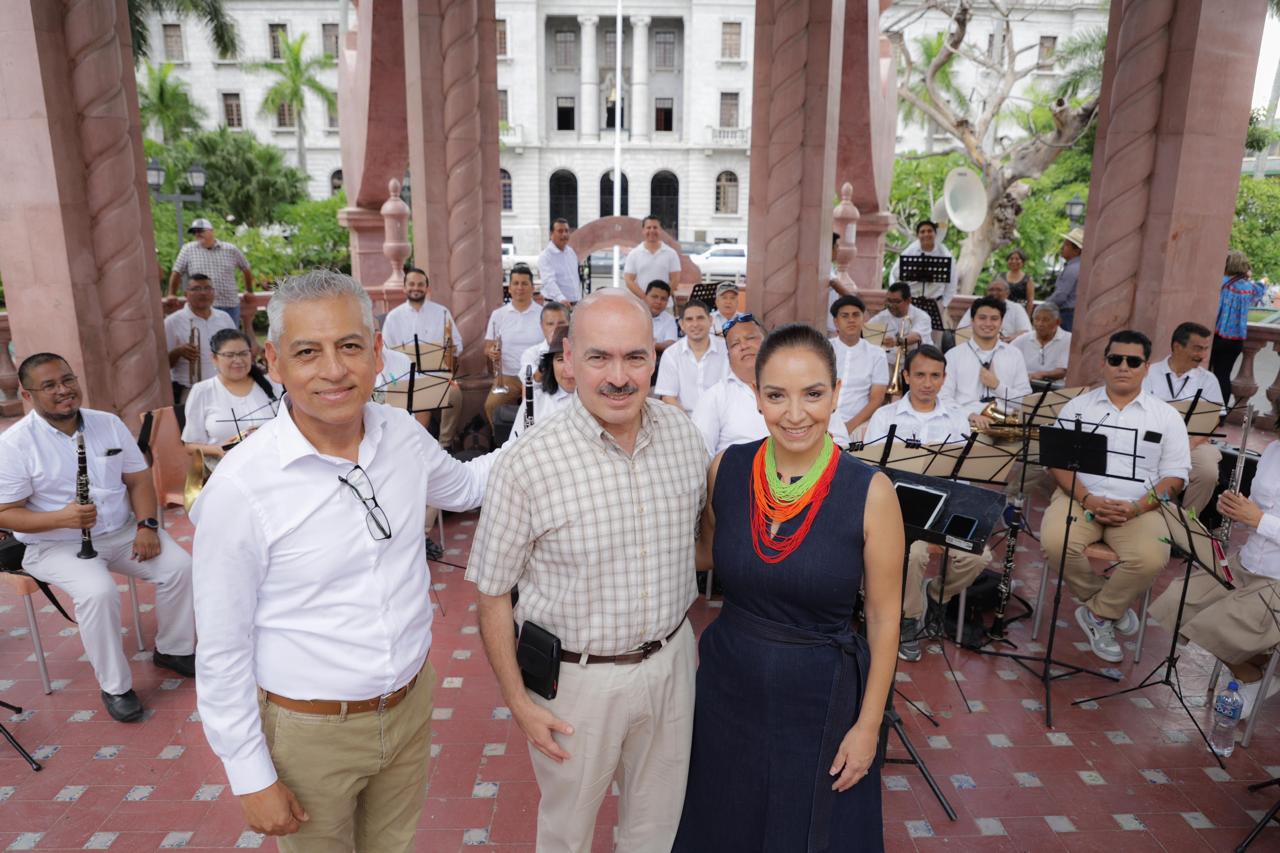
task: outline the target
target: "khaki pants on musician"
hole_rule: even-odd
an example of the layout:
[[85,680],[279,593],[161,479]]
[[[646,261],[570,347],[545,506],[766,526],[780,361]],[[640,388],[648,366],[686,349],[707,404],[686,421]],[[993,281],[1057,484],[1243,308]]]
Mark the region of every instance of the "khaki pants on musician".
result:
[[[1065,578],[1071,593],[1080,600],[1099,618],[1116,619],[1151,587],[1159,573],[1169,563],[1170,547],[1160,539],[1169,537],[1168,525],[1158,510],[1149,511],[1121,526],[1111,527],[1086,519],[1084,508],[1069,499],[1063,491],[1057,489],[1042,519],[1041,542],[1051,571],[1056,568],[1063,553],[1063,539],[1068,511],[1074,516],[1066,549]],[[1121,558],[1108,579],[1096,574],[1083,554],[1085,546],[1102,541]]]
[[691,625],[686,621],[667,646],[637,665],[562,663],[557,697],[551,701],[530,693],[531,699],[574,727],[574,735],[555,735],[558,742],[571,758],[560,764],[530,746],[530,754],[541,794],[538,818],[537,853],[590,853],[598,809],[616,776],[620,789],[616,849],[628,853],[670,853],[682,812],[691,750],[696,660],[696,646]]
[[[1271,609],[1280,609],[1280,581],[1248,572],[1235,556],[1230,559],[1236,589],[1228,590],[1206,573],[1197,569],[1191,575],[1180,635],[1208,651],[1241,675],[1235,668],[1280,645],[1280,631]],[[1183,584],[1182,578],[1177,578],[1151,606],[1150,613],[1169,629],[1173,627]],[[1262,674],[1258,673],[1245,681],[1257,680]]]
[[1187,486],[1182,496],[1182,506],[1200,513],[1205,509],[1216,488],[1219,476],[1219,464],[1222,457],[1219,449],[1208,442],[1191,449],[1191,467]]
[[424,801],[430,755],[431,720],[436,673],[428,661],[407,697],[389,711],[342,715],[316,715],[285,710],[261,697],[260,710],[264,734],[280,781],[290,788],[310,817],[297,833],[277,839],[281,853],[390,853],[411,850]]
[[[903,615],[908,618],[921,619],[925,612],[925,604],[922,587],[923,578],[930,558],[927,542],[917,541],[911,545],[904,591]],[[942,600],[944,604],[972,584],[991,559],[991,551],[985,550],[980,556],[948,548],[949,559],[947,565],[946,583]],[[936,589],[932,594],[936,601]]]
[[444,400],[445,408],[429,413],[429,417],[436,417],[440,418],[439,439],[439,444],[447,450],[457,436],[461,422],[463,409],[463,395],[460,387],[455,384],[449,384]]
[[508,393],[504,394],[494,394],[492,390],[488,394],[484,403],[484,409],[485,417],[492,429],[494,413],[499,406],[506,405],[518,405],[523,401],[524,384],[515,376],[503,375],[501,379],[501,385],[507,389]]

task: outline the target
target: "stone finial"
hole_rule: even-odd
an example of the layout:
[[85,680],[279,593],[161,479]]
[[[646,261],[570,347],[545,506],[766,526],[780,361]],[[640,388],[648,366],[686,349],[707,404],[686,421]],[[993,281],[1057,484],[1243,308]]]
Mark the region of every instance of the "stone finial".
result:
[[851,183],[845,181],[840,190],[841,200],[833,211],[833,222],[840,237],[837,245],[836,260],[836,269],[842,285],[856,290],[856,285],[847,271],[856,254],[856,231],[860,213],[852,201],[853,188]]
[[401,182],[394,178],[388,182],[389,196],[380,209],[384,222],[385,235],[383,246],[383,253],[392,266],[390,274],[383,287],[402,287],[404,278],[403,266],[411,251],[407,236],[410,207],[400,198]]

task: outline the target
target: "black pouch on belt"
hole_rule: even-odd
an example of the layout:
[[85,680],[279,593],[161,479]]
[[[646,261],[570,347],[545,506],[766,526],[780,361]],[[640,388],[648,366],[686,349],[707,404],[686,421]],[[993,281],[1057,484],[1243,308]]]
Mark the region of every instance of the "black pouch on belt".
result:
[[556,697],[560,664],[561,646],[559,638],[532,622],[525,621],[521,630],[517,647],[517,662],[521,671],[524,685],[535,693],[550,701]]

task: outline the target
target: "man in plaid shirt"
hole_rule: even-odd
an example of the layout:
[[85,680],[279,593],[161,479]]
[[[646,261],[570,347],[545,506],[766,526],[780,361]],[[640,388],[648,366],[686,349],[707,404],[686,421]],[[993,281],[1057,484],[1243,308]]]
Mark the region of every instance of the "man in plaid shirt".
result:
[[[179,284],[193,273],[204,273],[214,283],[214,307],[229,315],[238,329],[242,326],[240,312],[240,295],[235,277],[237,269],[242,272],[247,293],[254,293],[254,281],[250,265],[241,251],[234,245],[217,240],[212,225],[208,219],[200,218],[194,221],[188,231],[196,238],[181,248],[174,263],[169,281],[168,296],[176,299]],[[248,329],[250,340],[256,340]]]

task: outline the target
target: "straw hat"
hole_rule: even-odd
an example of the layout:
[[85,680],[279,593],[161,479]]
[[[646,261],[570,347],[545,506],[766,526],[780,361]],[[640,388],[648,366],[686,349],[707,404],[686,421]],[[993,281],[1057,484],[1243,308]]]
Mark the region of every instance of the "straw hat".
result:
[[1073,244],[1079,249],[1083,251],[1084,245],[1084,230],[1080,227],[1074,227],[1069,232],[1060,235],[1064,240]]

